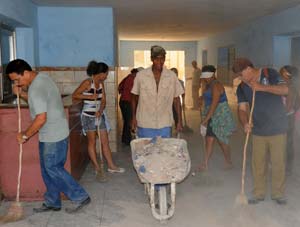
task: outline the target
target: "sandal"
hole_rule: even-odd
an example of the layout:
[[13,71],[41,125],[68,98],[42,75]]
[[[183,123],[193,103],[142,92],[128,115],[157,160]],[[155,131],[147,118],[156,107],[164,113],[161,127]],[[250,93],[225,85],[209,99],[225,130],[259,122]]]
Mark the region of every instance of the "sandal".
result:
[[110,173],[124,173],[125,171],[125,169],[120,167],[115,168],[117,169],[112,169],[108,168],[107,171]]

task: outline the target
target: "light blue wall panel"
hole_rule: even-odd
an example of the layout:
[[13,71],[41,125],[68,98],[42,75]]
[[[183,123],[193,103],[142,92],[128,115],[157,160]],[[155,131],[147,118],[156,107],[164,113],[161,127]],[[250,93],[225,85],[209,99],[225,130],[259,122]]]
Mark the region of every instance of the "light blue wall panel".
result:
[[38,12],[39,36],[40,62],[40,66],[86,66],[89,61],[93,59],[99,61],[103,61],[113,67],[115,63],[115,56],[114,54],[115,46],[113,12],[111,8],[87,8],[65,7],[39,7]]

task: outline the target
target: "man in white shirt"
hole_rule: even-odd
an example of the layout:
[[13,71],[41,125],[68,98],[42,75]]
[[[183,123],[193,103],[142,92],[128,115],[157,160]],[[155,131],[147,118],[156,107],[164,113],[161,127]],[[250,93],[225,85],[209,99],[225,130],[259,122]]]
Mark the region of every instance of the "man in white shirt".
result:
[[176,127],[177,131],[182,131],[182,119],[180,97],[184,92],[184,91],[175,73],[165,67],[164,66],[166,51],[161,46],[151,46],[151,61],[154,63],[150,67],[137,73],[137,75],[134,81],[134,85],[131,91],[132,95],[132,130],[138,129],[137,133],[139,137],[150,137],[161,136],[166,138],[171,137],[171,130],[173,119],[172,106],[174,101],[179,120]]

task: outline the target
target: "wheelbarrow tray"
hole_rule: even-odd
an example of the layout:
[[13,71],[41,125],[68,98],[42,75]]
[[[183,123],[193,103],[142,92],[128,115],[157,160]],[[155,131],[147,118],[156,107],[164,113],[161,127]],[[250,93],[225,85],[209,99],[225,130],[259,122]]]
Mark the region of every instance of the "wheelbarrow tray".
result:
[[188,150],[186,141],[182,139],[168,138],[158,138],[156,142],[154,143],[151,142],[151,138],[139,138],[131,141],[132,160],[133,160],[134,167],[142,183],[160,184],[177,183],[183,181],[188,174],[190,170],[191,166],[190,158]]

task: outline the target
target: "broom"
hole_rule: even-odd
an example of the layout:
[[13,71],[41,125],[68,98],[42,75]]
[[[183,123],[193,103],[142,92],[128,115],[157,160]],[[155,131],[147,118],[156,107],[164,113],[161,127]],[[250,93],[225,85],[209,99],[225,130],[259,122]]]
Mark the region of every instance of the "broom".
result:
[[[100,129],[101,119],[101,115],[99,121],[98,119],[97,128],[98,137],[99,147],[99,154],[100,158],[99,169],[97,173],[97,180],[100,182],[107,182],[107,177],[105,175],[104,171],[104,167],[102,151],[101,142]],[[95,100],[96,107],[96,111],[98,108],[97,97]],[[96,93],[96,88],[95,86],[94,93],[95,95]]]
[[193,133],[193,130],[187,125],[186,116],[185,110],[185,106],[183,106],[182,111],[183,109],[183,113],[184,123],[183,130],[181,131],[188,133]]
[[97,175],[97,180],[101,182],[107,182],[107,177],[105,176],[104,169],[103,157],[102,152],[101,142],[100,129],[101,117],[100,115],[100,119],[97,126],[98,139],[99,143],[99,152],[100,160],[99,167],[100,167],[98,172]]
[[[248,200],[245,194],[244,186],[245,182],[246,161],[246,154],[248,142],[249,140],[250,132],[248,131],[246,135],[246,136],[243,153],[243,160],[242,173],[241,186],[241,190],[240,194],[236,197],[235,202],[237,204],[243,205],[247,205],[248,204]],[[248,124],[251,125],[252,123],[252,118],[255,102],[255,90],[253,90],[252,100],[252,104],[249,117]]]
[[[16,201],[12,203],[6,215],[0,217],[0,221],[5,223],[8,222],[12,222],[20,220],[23,218],[24,213],[22,205],[19,200],[20,192],[20,184],[22,169],[22,158],[23,148],[22,144],[19,144],[19,167],[17,185],[17,190]],[[19,134],[21,131],[21,120],[20,101],[19,92],[17,92],[17,96],[18,116],[18,128]]]

